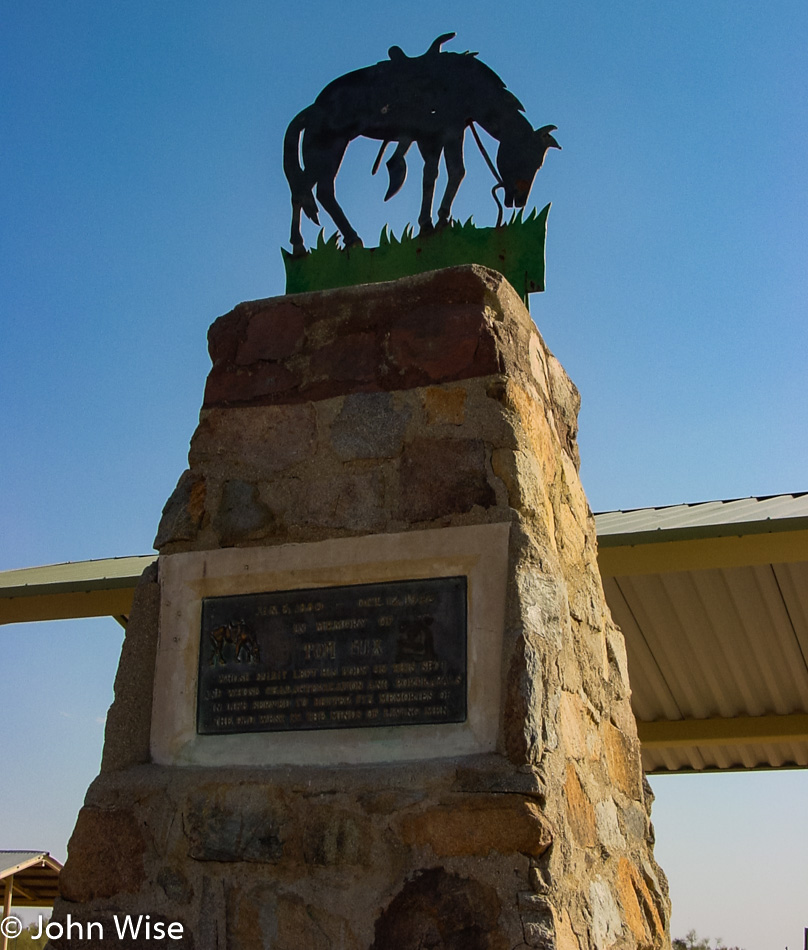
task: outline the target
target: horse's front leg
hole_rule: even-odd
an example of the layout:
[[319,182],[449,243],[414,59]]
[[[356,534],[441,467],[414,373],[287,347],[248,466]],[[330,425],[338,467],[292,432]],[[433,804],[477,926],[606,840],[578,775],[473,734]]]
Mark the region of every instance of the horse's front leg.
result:
[[421,235],[433,232],[432,215],[432,208],[434,196],[435,185],[438,175],[441,147],[429,144],[417,143],[424,161],[422,202],[418,221]]
[[302,207],[301,203],[292,198],[292,219],[290,240],[292,247],[292,253],[294,257],[304,256],[306,253],[305,245],[301,229],[301,215]]
[[460,185],[465,175],[465,168],[463,154],[463,131],[460,136],[446,144],[444,148],[444,153],[447,172],[447,185],[439,208],[437,226],[438,230],[445,227],[451,222],[451,207]]

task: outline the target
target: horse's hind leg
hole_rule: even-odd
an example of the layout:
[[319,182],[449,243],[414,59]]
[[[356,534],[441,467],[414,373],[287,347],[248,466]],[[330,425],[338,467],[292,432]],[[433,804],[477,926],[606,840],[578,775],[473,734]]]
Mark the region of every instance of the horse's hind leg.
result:
[[334,183],[332,179],[318,181],[316,193],[318,200],[323,209],[329,214],[342,236],[345,247],[362,246],[362,242],[357,233],[353,228],[335,197]]
[[346,139],[328,143],[314,137],[308,141],[304,138],[303,149],[306,168],[311,180],[315,182],[317,199],[321,206],[330,216],[342,236],[346,247],[363,244],[358,235],[351,225],[335,196],[335,180],[348,144]]

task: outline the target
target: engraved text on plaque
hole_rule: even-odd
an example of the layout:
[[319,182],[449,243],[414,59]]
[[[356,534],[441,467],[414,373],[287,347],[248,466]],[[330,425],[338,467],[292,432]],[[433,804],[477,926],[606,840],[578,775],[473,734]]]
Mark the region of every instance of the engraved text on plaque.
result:
[[450,577],[217,597],[203,599],[197,706],[197,732],[203,735],[435,723],[463,722],[466,717],[466,577]]

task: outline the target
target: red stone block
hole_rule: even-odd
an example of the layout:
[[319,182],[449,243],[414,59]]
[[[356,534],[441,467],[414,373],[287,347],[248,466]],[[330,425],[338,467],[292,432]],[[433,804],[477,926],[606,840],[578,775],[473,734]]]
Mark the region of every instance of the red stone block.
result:
[[[451,381],[472,376],[493,374],[500,372],[483,307],[471,304],[448,307],[431,305],[418,308],[399,318],[390,333],[388,353],[396,372],[415,383]],[[481,345],[487,337],[489,345]]]
[[[312,353],[307,378],[314,383],[322,378],[347,382],[368,382],[375,379],[381,355],[375,334],[366,332],[339,336],[335,340]],[[344,387],[339,388],[342,393],[352,391],[353,387]]]
[[302,346],[304,337],[304,312],[292,303],[280,302],[251,315],[246,330],[245,339],[238,346],[234,361],[239,365],[247,365],[260,360],[281,360],[293,355]]
[[299,398],[278,400],[270,398],[279,393],[286,393],[299,385],[299,377],[281,363],[259,363],[251,369],[241,369],[229,364],[221,364],[214,367],[208,377],[205,391],[204,408],[221,407],[233,404],[265,404],[277,401],[286,402],[299,402]]

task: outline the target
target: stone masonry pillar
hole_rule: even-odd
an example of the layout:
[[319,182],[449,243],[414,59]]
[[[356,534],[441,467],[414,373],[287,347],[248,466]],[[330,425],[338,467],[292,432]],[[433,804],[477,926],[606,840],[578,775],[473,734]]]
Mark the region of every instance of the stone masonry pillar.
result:
[[[578,478],[577,391],[544,342],[515,291],[494,271],[467,265],[394,282],[243,303],[210,327],[211,370],[187,469],[165,507],[156,541],[161,556],[138,585],[109,713],[101,773],[89,790],[71,841],[54,920],[105,924],[103,947],[148,945],[114,936],[115,915],[149,915],[150,925],[180,923],[183,937],[160,945],[205,950],[450,950],[669,948],[667,882],[653,858],[652,795],[642,773],[622,636],[609,617],[598,572],[594,523]],[[311,603],[335,585],[463,576],[468,590],[468,706],[465,721],[240,734],[198,735],[196,721],[202,599],[267,591],[305,591]],[[261,685],[262,706],[252,701],[254,648],[230,663],[247,688],[223,693],[228,712],[288,707],[296,687]],[[383,681],[404,705],[439,701],[423,665],[415,676]],[[368,700],[377,711],[364,713],[350,696],[335,717],[380,715],[381,691]],[[75,939],[54,946],[95,946]]]

